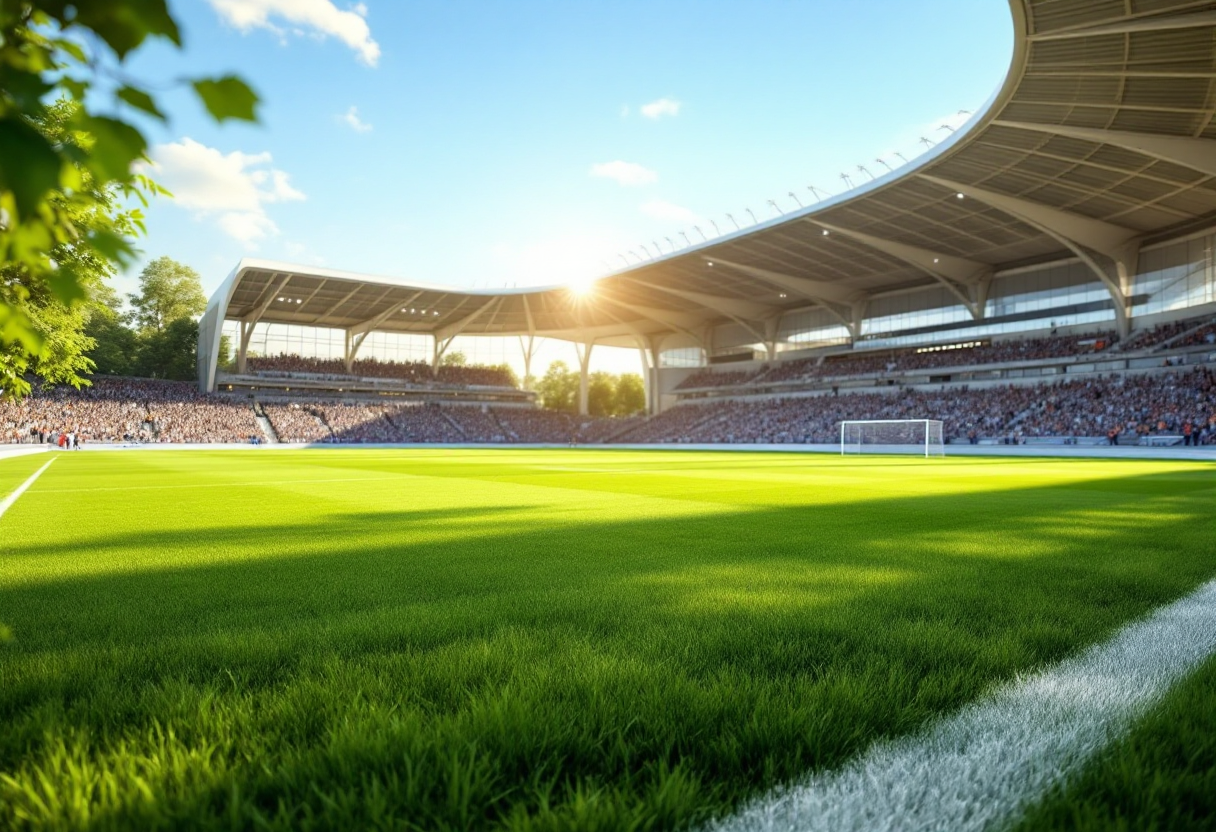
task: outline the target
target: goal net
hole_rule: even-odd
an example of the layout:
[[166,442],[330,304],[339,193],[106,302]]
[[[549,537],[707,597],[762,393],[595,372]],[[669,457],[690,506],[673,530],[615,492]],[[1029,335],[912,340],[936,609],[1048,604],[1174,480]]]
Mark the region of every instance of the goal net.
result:
[[844,421],[840,423],[840,442],[841,454],[880,453],[911,453],[927,456],[945,456],[943,426],[940,420],[912,420]]

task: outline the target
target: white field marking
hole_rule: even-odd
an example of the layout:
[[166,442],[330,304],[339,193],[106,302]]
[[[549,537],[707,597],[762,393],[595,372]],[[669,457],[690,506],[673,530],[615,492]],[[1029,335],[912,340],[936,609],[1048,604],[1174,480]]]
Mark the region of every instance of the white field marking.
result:
[[56,459],[52,458],[34,473],[15,490],[2,500],[0,500],[0,517],[2,517],[6,512],[16,501],[38,478]]
[[838,772],[817,774],[748,804],[732,816],[715,821],[706,828],[715,832],[769,832],[797,830],[947,830],[954,832],[1008,828],[1053,787],[1068,782],[1088,759],[1125,733],[1174,684],[1216,650],[1216,581],[1209,582],[1192,594],[1121,630],[1114,638],[1042,672],[1012,681],[984,698],[931,725],[920,735],[879,743]]

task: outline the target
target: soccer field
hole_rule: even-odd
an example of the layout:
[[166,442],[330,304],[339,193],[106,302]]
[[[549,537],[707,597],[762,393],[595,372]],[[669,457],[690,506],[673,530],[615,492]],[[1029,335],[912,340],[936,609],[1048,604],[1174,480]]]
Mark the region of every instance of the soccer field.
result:
[[[710,822],[776,786],[841,767],[880,739],[910,736],[1006,682],[1069,657],[1216,577],[1216,473],[1211,465],[1181,462],[861,457],[749,453],[369,449],[245,452],[63,453],[0,519],[0,619],[14,635],[0,650],[0,828],[405,829],[670,829]],[[1216,809],[1185,790],[1211,787],[1214,719],[1211,660],[1119,742],[1125,756],[1095,760],[1070,788],[1043,797],[1026,828],[1103,828],[1117,820],[1154,818],[1175,829]],[[38,454],[0,461],[0,499],[51,458]]]

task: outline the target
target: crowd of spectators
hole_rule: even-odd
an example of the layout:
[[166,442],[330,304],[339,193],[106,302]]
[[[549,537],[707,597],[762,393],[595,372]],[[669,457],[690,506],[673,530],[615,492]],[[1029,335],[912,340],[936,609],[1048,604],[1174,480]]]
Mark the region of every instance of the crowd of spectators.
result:
[[568,413],[530,408],[493,408],[492,411],[506,433],[510,441],[525,443],[567,443],[580,441],[580,419]]
[[313,406],[296,403],[276,403],[264,403],[263,408],[280,442],[293,443],[312,443],[328,441],[333,435],[319,413]]
[[396,405],[386,408],[386,415],[395,428],[397,437],[395,441],[413,443],[457,443],[466,441],[464,435],[441,406],[433,404],[424,405]]
[[673,408],[617,438],[627,443],[832,443],[838,440],[839,423],[844,420],[865,420],[930,418],[943,420],[944,436],[957,443],[983,440],[1020,443],[1035,437],[1109,437],[1112,432],[1130,442],[1154,435],[1177,436],[1191,435],[1195,444],[1216,444],[1216,379],[1210,370],[1201,368],[1188,372],[1133,376],[1116,376],[1046,385],[1008,385],[972,390],[957,388],[934,391],[902,390],[895,394],[868,393],[689,404]]
[[[841,419],[941,419],[949,441],[1023,441],[1045,437],[1118,437],[1127,442],[1155,436],[1186,436],[1195,444],[1216,444],[1216,378],[1208,368],[1187,371],[1095,377],[1043,385],[1006,385],[975,389],[956,387],[927,390],[901,389],[893,393],[862,393],[684,404],[653,418],[599,419],[525,408],[423,404],[262,402],[262,407],[280,442],[535,443],[829,443],[836,442]],[[252,401],[216,395],[202,395],[188,383],[99,378],[89,388],[38,390],[21,402],[0,401],[0,439],[6,442],[45,442],[70,433],[84,444],[94,442],[244,443],[262,436]]]
[[1114,344],[1117,339],[1113,331],[1091,334],[1042,337],[986,343],[982,342],[950,349],[914,349],[850,354],[789,360],[763,366],[757,370],[716,372],[705,370],[689,376],[676,388],[684,390],[713,387],[733,387],[750,384],[768,384],[890,374],[922,370],[1075,357],[1102,351]]
[[266,377],[318,378],[326,380],[390,379],[416,386],[432,387],[438,384],[445,386],[480,386],[514,388],[514,380],[506,368],[480,365],[442,365],[436,375],[428,362],[384,360],[361,358],[353,361],[349,373],[341,359],[312,358],[289,354],[274,356],[252,356],[247,359],[246,367],[249,372]]
[[1216,320],[1199,328],[1174,342],[1170,347],[1185,347],[1201,345],[1216,345]]
[[633,430],[646,421],[645,415],[633,415],[635,416],[592,419],[588,421],[582,421],[579,427],[578,438],[579,443],[594,444],[614,442],[617,436],[621,436]]
[[35,388],[32,394],[19,402],[0,400],[0,437],[7,443],[44,443],[61,434],[74,434],[82,442],[149,441],[153,434],[146,403],[158,395],[158,383],[141,381],[121,382],[99,378],[96,383],[80,390],[64,387],[47,390]]
[[754,381],[764,374],[767,369],[767,365],[758,370],[746,371],[715,371],[711,369],[704,369],[690,375],[681,382],[677,389],[690,389],[738,386]]
[[1188,431],[1203,444],[1216,443],[1216,375],[1203,367],[1189,372],[1152,376],[1111,377],[1099,380],[1065,382],[1050,386],[1028,409],[1018,428],[1026,436],[1105,436],[1112,430],[1132,440],[1155,435],[1187,435]]
[[319,410],[320,414],[332,433],[334,442],[347,443],[389,443],[401,441],[397,437],[397,431],[387,418],[382,407],[377,405],[354,402],[325,403]]
[[244,443],[262,435],[262,431],[248,402],[200,394],[191,383],[165,383],[177,385],[177,391],[162,390],[163,398],[148,402],[149,417],[154,429],[155,441],[165,443]]
[[466,405],[446,407],[442,410],[454,421],[462,435],[461,441],[483,443],[501,443],[511,441],[507,432],[489,406]]
[[[1199,326],[1204,320],[1200,318],[1188,318],[1158,325],[1134,334],[1123,346],[1123,351],[1151,349],[1171,341],[1169,347],[1184,347],[1205,344],[1216,344],[1216,321],[1209,321],[1205,326]],[[1179,338],[1183,333],[1187,333],[1185,337]],[[1196,330],[1188,333],[1192,329]]]
[[36,387],[22,402],[0,401],[0,438],[7,442],[46,442],[61,434],[73,434],[80,444],[131,442],[245,442],[261,432],[249,405],[198,393],[193,383],[99,377],[79,390],[64,386],[44,390]]

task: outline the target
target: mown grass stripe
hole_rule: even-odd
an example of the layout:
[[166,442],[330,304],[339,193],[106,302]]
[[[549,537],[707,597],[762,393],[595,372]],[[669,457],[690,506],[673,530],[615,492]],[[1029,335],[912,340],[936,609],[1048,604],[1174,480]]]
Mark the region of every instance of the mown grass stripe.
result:
[[16,501],[39,477],[55,460],[51,459],[41,467],[11,493],[0,502],[0,518],[2,518],[7,511]]
[[840,771],[820,774],[749,804],[739,812],[709,826],[715,832],[758,832],[770,830],[989,830],[1010,827],[1035,802],[1076,775],[1084,763],[1122,735],[1178,681],[1216,651],[1216,584],[1213,580],[1186,597],[1121,630],[1114,638],[1040,673],[1007,684],[988,697],[937,723],[919,736],[881,743]]

